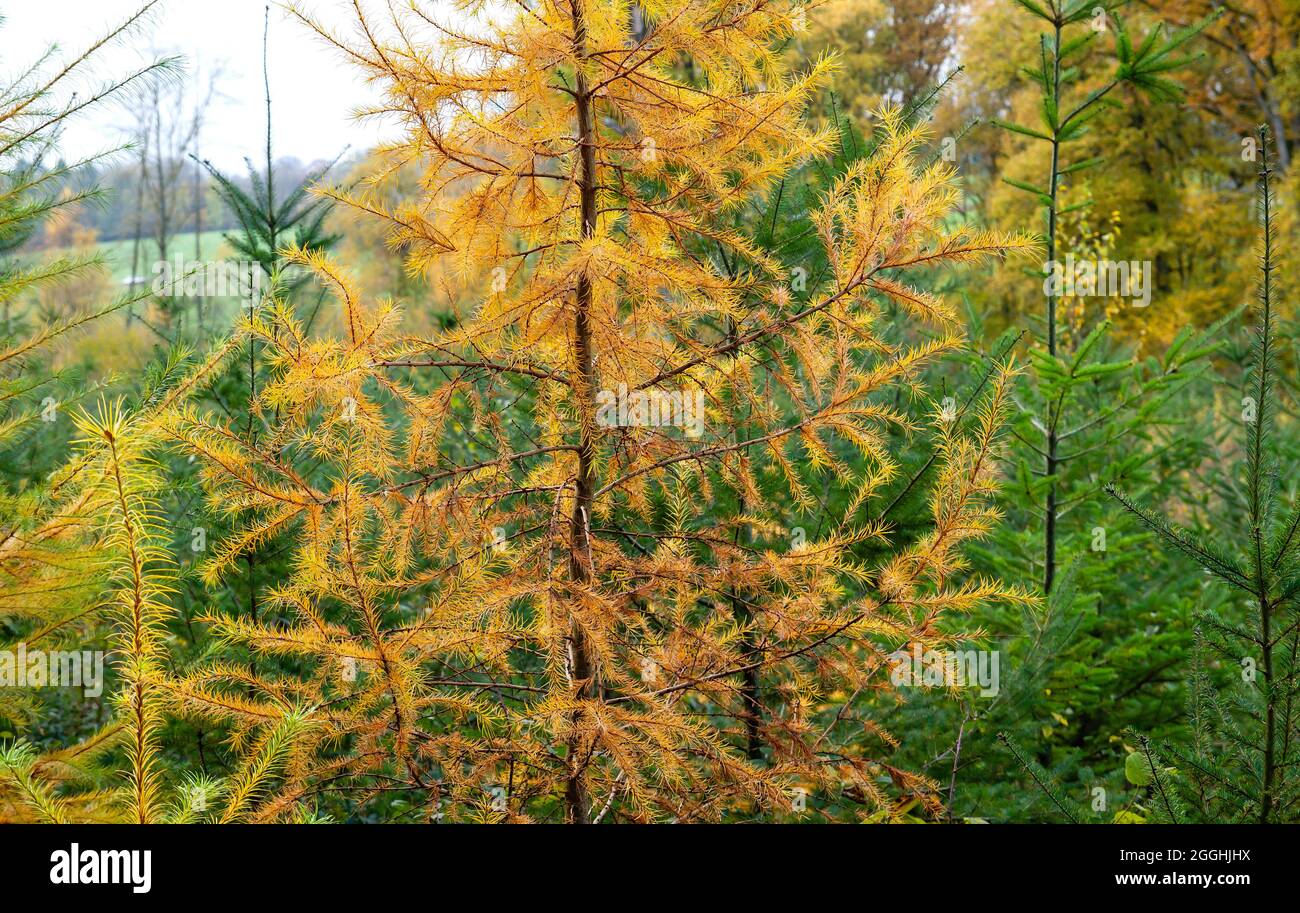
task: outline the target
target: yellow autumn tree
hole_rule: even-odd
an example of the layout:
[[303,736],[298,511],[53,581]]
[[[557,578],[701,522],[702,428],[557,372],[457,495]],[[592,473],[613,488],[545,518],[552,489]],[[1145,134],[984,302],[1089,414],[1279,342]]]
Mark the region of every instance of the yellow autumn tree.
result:
[[[211,505],[238,524],[205,567],[213,585],[250,549],[285,540],[294,550],[295,573],[276,588],[262,616],[215,615],[206,621],[232,651],[170,684],[180,711],[220,721],[240,744],[295,705],[314,706],[313,723],[257,820],[287,817],[334,789],[360,802],[398,788],[422,817],[444,820],[710,820],[787,810],[792,789],[854,789],[866,817],[919,801],[937,810],[934,784],[887,761],[895,737],[869,718],[870,700],[889,687],[888,654],[906,644],[941,650],[971,635],[955,619],[984,600],[1025,600],[1020,592],[963,575],[962,544],[991,526],[997,428],[1007,395],[1007,368],[997,370],[965,433],[947,412],[901,409],[894,394],[961,341],[953,308],[918,284],[924,270],[996,256],[1029,242],[972,230],[950,218],[958,195],[949,166],[927,163],[923,131],[882,110],[878,150],[837,179],[810,221],[830,260],[822,277],[785,264],[729,223],[803,161],[825,155],[839,137],[806,125],[801,112],[835,68],[830,56],[795,74],[775,48],[806,21],[801,7],[767,2],[551,0],[508,8],[469,2],[456,28],[417,5],[375,13],[358,3],[354,30],[336,34],[292,8],[386,96],[382,108],[401,117],[406,136],[382,151],[393,172],[416,165],[424,176],[418,198],[393,206],[373,187],[325,193],[386,224],[413,272],[449,268],[492,278],[487,297],[458,306],[467,317],[435,336],[410,334],[393,302],[364,299],[345,264],[291,250],[335,290],[338,335],[309,335],[289,304],[274,301],[246,321],[272,369],[253,406],[264,430],[253,445],[218,414],[180,410],[167,434],[200,456]],[[887,432],[933,425],[938,442],[930,529],[869,562],[859,556],[891,539],[877,496],[900,473]],[[848,492],[849,509],[812,535],[781,522],[790,504],[813,508],[826,487]],[[910,339],[888,341],[880,330],[886,306],[911,315]]]

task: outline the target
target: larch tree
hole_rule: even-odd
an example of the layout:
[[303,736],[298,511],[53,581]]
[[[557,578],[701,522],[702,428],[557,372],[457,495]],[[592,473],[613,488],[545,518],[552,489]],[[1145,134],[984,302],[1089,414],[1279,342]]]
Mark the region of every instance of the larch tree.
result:
[[[313,709],[256,820],[277,820],[335,789],[362,803],[396,791],[415,819],[614,821],[713,820],[800,808],[810,791],[852,791],[866,816],[940,805],[936,783],[888,763],[896,738],[871,718],[872,703],[890,690],[889,655],[901,647],[942,651],[979,633],[961,629],[960,614],[987,600],[1030,601],[1023,592],[966,574],[960,547],[995,523],[996,443],[1012,370],[999,365],[964,426],[915,385],[919,369],[961,345],[955,311],[921,286],[925,271],[1030,247],[1029,239],[975,231],[951,216],[959,195],[951,168],[926,155],[924,130],[883,109],[875,154],[848,167],[808,219],[831,264],[819,278],[767,255],[727,217],[762,200],[799,162],[828,153],[836,133],[806,126],[801,112],[835,68],[831,57],[793,74],[774,47],[804,26],[802,7],[765,0],[628,3],[605,0],[552,0],[508,5],[469,3],[457,29],[416,4],[375,14],[356,2],[354,30],[337,34],[292,8],[385,95],[379,110],[402,120],[404,137],[382,150],[386,165],[369,188],[321,192],[385,222],[414,275],[445,261],[486,278],[489,294],[444,333],[412,336],[393,302],[362,300],[345,266],[316,251],[288,251],[336,291],[339,335],[308,334],[289,303],[273,299],[242,327],[259,341],[268,373],[252,406],[265,429],[253,446],[218,415],[180,409],[167,433],[200,457],[211,506],[239,524],[206,564],[208,582],[218,583],[248,549],[283,540],[294,549],[295,573],[274,590],[260,619],[214,614],[207,622],[229,649],[169,685],[181,711],[217,719],[244,745],[297,705]],[[898,474],[886,429],[937,427],[931,527],[871,564],[856,559],[854,547],[891,538],[876,497]],[[814,536],[774,521],[791,502],[814,507],[826,486],[850,492],[849,509]],[[416,165],[422,175],[420,198],[393,209],[374,190],[386,175]],[[879,324],[887,303],[912,315],[909,339],[886,339]]]

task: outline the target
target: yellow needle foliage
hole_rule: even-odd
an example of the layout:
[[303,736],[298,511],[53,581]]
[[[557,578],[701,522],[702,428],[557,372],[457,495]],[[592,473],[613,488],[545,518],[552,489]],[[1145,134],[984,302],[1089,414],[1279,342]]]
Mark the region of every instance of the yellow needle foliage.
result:
[[[374,17],[360,4],[351,37],[320,31],[378,86],[408,129],[369,188],[322,191],[384,225],[414,275],[451,269],[490,290],[444,332],[413,334],[393,302],[366,300],[345,265],[300,249],[286,254],[334,291],[337,332],[311,334],[288,301],[272,295],[222,348],[132,413],[113,403],[78,417],[78,454],[3,539],[5,610],[55,631],[106,631],[116,662],[115,718],[85,743],[42,755],[22,741],[0,753],[0,817],[16,820],[303,821],[327,792],[364,803],[399,789],[427,820],[698,821],[784,814],[808,791],[853,795],[865,819],[893,818],[918,805],[940,812],[937,784],[888,761],[898,738],[871,717],[892,699],[888,655],[902,647],[941,651],[976,636],[959,618],[980,603],[1030,597],[967,574],[960,547],[995,523],[996,449],[1011,371],[1001,365],[963,423],[946,410],[913,409],[921,370],[962,343],[953,309],[923,287],[922,273],[1029,247],[1028,239],[974,231],[951,216],[959,198],[950,167],[926,162],[925,133],[892,108],[878,113],[875,154],[844,169],[810,220],[828,261],[821,276],[782,262],[739,228],[742,213],[808,159],[827,156],[838,136],[806,125],[802,110],[835,69],[829,57],[796,75],[774,49],[804,26],[803,9],[759,1],[626,4],[577,0],[513,7],[467,4],[476,27],[459,33],[412,9]],[[198,663],[173,670],[165,643],[174,568],[156,506],[164,475],[153,459],[164,444],[198,459],[210,506],[234,525],[202,568],[209,587],[242,573],[241,558],[274,542],[291,548],[293,570],[249,613],[205,617],[212,644]],[[935,447],[928,528],[897,542],[880,500],[903,483],[893,445],[928,426]],[[254,339],[265,369],[249,427],[186,402],[229,354]],[[238,763],[221,779],[164,769],[159,746],[172,715],[190,716],[224,731]],[[417,170],[418,197],[390,206],[382,180]],[[908,315],[905,339],[884,337],[888,309]],[[102,757],[119,759],[116,784],[99,787]],[[789,521],[802,513],[825,520],[812,536]],[[831,517],[825,499],[832,488],[847,506]]]
[[[888,541],[889,527],[864,509],[897,474],[887,431],[923,424],[885,396],[960,342],[951,306],[916,285],[911,273],[1005,253],[1028,240],[972,231],[949,220],[958,195],[950,167],[922,164],[924,131],[883,110],[879,150],[835,182],[814,220],[831,269],[811,285],[732,226],[735,214],[808,158],[827,154],[837,136],[805,126],[801,111],[835,66],[830,57],[795,75],[772,49],[802,26],[803,11],[782,4],[699,1],[642,4],[641,29],[627,3],[581,0],[498,7],[465,3],[476,27],[457,31],[412,7],[375,16],[358,4],[354,34],[332,34],[295,9],[378,87],[406,126],[405,138],[382,151],[392,172],[420,166],[421,196],[395,209],[372,187],[329,195],[386,222],[414,273],[453,260],[466,275],[492,276],[490,293],[439,335],[410,336],[392,302],[363,300],[345,265],[297,250],[289,253],[333,289],[340,309],[336,337],[308,335],[290,306],[279,301],[247,321],[271,369],[254,405],[265,429],[253,445],[216,415],[179,411],[167,434],[201,456],[212,505],[240,525],[206,566],[210,584],[238,571],[239,556],[280,536],[293,542],[295,568],[260,617],[210,617],[217,637],[252,652],[254,665],[214,660],[171,685],[183,711],[217,719],[250,744],[292,705],[316,708],[290,768],[257,820],[288,816],[317,793],[349,784],[358,799],[402,786],[437,820],[710,820],[757,807],[787,809],[792,789],[854,787],[870,815],[916,797],[935,805],[934,784],[887,764],[891,735],[863,721],[855,745],[840,745],[825,695],[869,696],[887,687],[886,655],[903,643],[938,649],[961,640],[945,622],[985,600],[1026,598],[992,583],[962,579],[961,543],[989,530],[997,430],[1007,396],[1008,371],[998,371],[970,434],[939,416],[932,529],[879,563],[858,560],[855,547]],[[815,507],[815,486],[828,477],[853,488],[852,508],[821,535],[800,542],[780,521],[791,506]],[[919,342],[889,343],[876,330],[887,303],[912,315]]]

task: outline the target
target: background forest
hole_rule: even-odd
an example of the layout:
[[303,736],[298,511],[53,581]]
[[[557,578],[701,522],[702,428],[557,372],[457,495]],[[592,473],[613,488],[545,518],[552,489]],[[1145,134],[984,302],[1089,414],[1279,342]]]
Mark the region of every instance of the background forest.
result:
[[[384,99],[370,114],[400,127],[397,140],[366,150],[323,149],[312,164],[276,156],[276,86],[244,99],[248,172],[228,174],[204,160],[205,114],[220,84],[167,54],[83,83],[107,48],[149,48],[154,0],[87,48],[54,48],[58,27],[30,37],[32,59],[4,60],[0,136],[0,822],[1291,822],[1300,818],[1300,496],[1293,256],[1300,242],[1300,1],[966,0],[558,0],[347,5],[344,29],[318,21],[312,3],[269,7],[262,35],[269,58],[285,30],[310,32]],[[119,110],[131,142],[85,161],[65,156],[62,131],[91,108]]]

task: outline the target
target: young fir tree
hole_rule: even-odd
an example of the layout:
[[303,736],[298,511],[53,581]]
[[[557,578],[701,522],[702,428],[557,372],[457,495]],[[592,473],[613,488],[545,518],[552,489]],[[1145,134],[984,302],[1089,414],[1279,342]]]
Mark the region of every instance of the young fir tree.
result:
[[267,283],[277,282],[282,292],[292,290],[303,283],[304,276],[293,282],[282,274],[286,265],[283,249],[290,246],[307,251],[324,251],[339,240],[339,236],[328,231],[324,223],[330,211],[328,200],[312,196],[311,190],[330,170],[337,160],[309,172],[300,180],[277,193],[273,147],[273,113],[269,66],[270,52],[270,7],[265,10],[263,41],[263,74],[266,116],[264,171],[259,173],[251,159],[247,159],[249,191],[245,191],[205,160],[202,164],[215,181],[217,194],[230,210],[238,224],[238,232],[227,232],[224,237],[239,259],[257,265]]
[[[205,161],[199,163],[211,177],[216,195],[227,207],[236,226],[222,236],[232,252],[224,267],[239,270],[229,307],[211,309],[211,315],[238,323],[273,285],[281,298],[309,297],[312,315],[322,306],[325,294],[308,271],[289,266],[281,253],[288,244],[310,250],[329,248],[339,237],[326,226],[330,201],[313,196],[309,190],[333,165],[323,165],[293,183],[280,179],[275,169],[272,94],[269,61],[275,50],[268,7],[263,32],[264,129],[258,165],[248,158],[246,183],[242,185]],[[172,602],[176,609],[174,651],[179,667],[205,654],[212,644],[199,617],[217,610],[239,612],[256,621],[264,610],[263,591],[291,572],[286,550],[275,542],[245,553],[240,573],[215,590],[207,587],[200,572],[207,546],[231,533],[220,517],[207,509],[192,457],[175,448],[164,464],[171,489],[162,502],[162,523],[173,531],[173,545],[181,560]],[[255,448],[263,429],[253,404],[266,368],[259,355],[260,340],[242,333],[227,341],[229,323],[218,332],[200,333],[199,345],[235,343],[241,351],[221,364],[189,401],[223,411],[236,435]],[[221,741],[222,731],[205,720],[170,719],[167,742],[180,748],[178,756],[206,775],[238,761]],[[175,279],[182,289],[196,270],[186,270]]]
[[[202,163],[216,183],[216,192],[234,216],[239,230],[224,234],[238,261],[258,275],[250,276],[247,298],[241,304],[251,310],[260,305],[264,290],[274,287],[283,300],[300,293],[312,277],[307,271],[292,268],[284,255],[289,248],[304,252],[324,252],[340,239],[324,226],[331,209],[329,200],[312,194],[311,189],[332,169],[334,162],[315,169],[290,186],[276,189],[273,147],[273,112],[269,65],[270,51],[270,7],[265,10],[263,40],[263,73],[266,117],[264,171],[260,172],[247,159],[249,191],[245,191],[207,162]],[[249,448],[257,448],[261,427],[254,405],[264,367],[259,361],[259,340],[255,334],[244,334],[248,357],[240,364],[232,365],[230,374],[210,391],[221,402],[234,404],[228,415],[235,426],[242,420],[241,436]],[[257,549],[244,554],[246,595],[243,600],[251,620],[258,616],[260,578],[273,580],[288,570],[280,564],[259,570]],[[214,539],[225,532],[214,529]],[[311,331],[311,319],[305,329]]]
[[[868,565],[851,557],[855,545],[890,535],[863,510],[898,473],[885,430],[926,421],[893,406],[892,390],[959,343],[953,309],[912,282],[920,270],[1000,254],[1029,242],[948,224],[957,197],[949,167],[920,163],[922,131],[883,111],[879,148],[833,183],[812,218],[831,268],[818,282],[803,282],[725,221],[806,158],[825,154],[837,137],[801,122],[801,109],[833,67],[828,59],[795,76],[771,48],[803,23],[801,7],[701,1],[641,4],[639,19],[620,1],[545,2],[497,20],[473,3],[474,27],[456,31],[413,10],[375,18],[359,7],[354,39],[318,30],[386,92],[385,109],[402,115],[407,137],[386,150],[393,164],[423,163],[425,196],[393,211],[368,193],[331,195],[388,221],[414,272],[443,256],[491,278],[491,292],[471,318],[430,339],[404,335],[392,303],[360,301],[344,268],[316,252],[292,252],[337,289],[342,336],[310,339],[290,304],[276,302],[249,320],[271,370],[255,404],[268,428],[253,447],[216,416],[183,410],[170,426],[203,459],[213,507],[243,522],[208,563],[209,580],[222,579],[246,550],[281,534],[295,539],[295,573],[274,591],[271,618],[211,617],[216,635],[257,652],[257,668],[217,658],[172,685],[185,711],[218,719],[242,740],[299,702],[318,708],[283,785],[260,813],[267,820],[342,788],[362,803],[398,788],[413,817],[572,821],[702,819],[788,809],[810,791],[853,789],[873,811],[900,799],[938,810],[936,784],[888,763],[893,737],[868,717],[854,718],[848,745],[839,726],[857,698],[889,689],[888,654],[903,644],[941,650],[961,640],[959,615],[991,599],[1026,600],[1019,591],[965,575],[961,547],[994,523],[995,440],[1010,377],[1002,365],[962,434],[939,417],[931,530]],[[843,517],[806,542],[776,521],[788,503],[816,504],[799,464],[853,492]],[[886,301],[912,315],[912,339],[886,341],[877,330]],[[701,243],[724,253],[730,272],[695,253]],[[855,469],[836,453],[843,441],[861,462]]]
[[[1058,300],[1076,276],[1065,276],[1062,260],[1067,253],[1058,244],[1061,218],[1073,210],[1093,204],[1091,199],[1061,208],[1062,187],[1074,177],[1105,162],[1099,157],[1067,161],[1070,144],[1084,135],[1095,118],[1117,102],[1112,96],[1123,86],[1152,101],[1172,101],[1182,98],[1182,88],[1167,76],[1197,58],[1180,55],[1182,48],[1213,21],[1214,16],[1166,37],[1160,23],[1136,46],[1117,10],[1125,0],[1051,0],[1041,5],[1033,0],[1015,1],[1050,29],[1039,36],[1040,52],[1037,65],[1025,71],[1041,92],[1040,125],[1030,126],[995,119],[994,124],[1050,147],[1050,163],[1042,185],[1007,177],[1002,180],[1035,196],[1046,215],[1045,311],[1040,325],[1042,348],[1033,350],[1037,393],[1035,414],[1020,431],[1024,445],[1043,462],[1033,489],[1042,496],[1042,590],[1049,595],[1057,572],[1061,515],[1082,499],[1075,479],[1069,486],[1060,479],[1068,465],[1090,454],[1108,453],[1113,445],[1146,422],[1156,407],[1156,394],[1166,393],[1178,378],[1170,377],[1181,364],[1167,357],[1154,376],[1144,377],[1128,359],[1105,361],[1093,357],[1105,352],[1106,323],[1097,326],[1069,353],[1060,344]],[[1089,88],[1079,85],[1084,71],[1081,61],[1097,36],[1108,31],[1112,23],[1115,31],[1115,69],[1105,83]],[[1100,411],[1071,408],[1097,394]],[[1102,392],[1098,386],[1119,374],[1121,382]],[[1083,499],[1097,490],[1088,478]]]
[[[1157,751],[1145,737],[1129,779],[1150,789],[1149,807],[1155,820],[1178,821],[1193,820],[1274,823],[1299,819],[1300,779],[1295,776],[1295,737],[1300,714],[1295,698],[1300,689],[1300,612],[1296,601],[1300,591],[1300,506],[1286,492],[1276,458],[1277,370],[1285,351],[1285,336],[1279,334],[1277,263],[1274,229],[1275,211],[1268,129],[1259,128],[1258,214],[1261,234],[1254,352],[1240,411],[1245,430],[1242,476],[1216,522],[1217,540],[1242,544],[1236,551],[1170,522],[1113,486],[1109,493],[1161,538],[1168,548],[1191,558],[1230,592],[1216,609],[1203,613],[1198,630],[1199,647],[1188,688],[1188,706],[1193,738],[1190,747],[1162,739]],[[1213,666],[1219,663],[1241,673],[1226,693],[1215,687]],[[1177,767],[1173,773],[1162,768],[1161,754]]]
[[[1026,74],[1039,123],[995,121],[1039,152],[1043,179],[1004,179],[1034,197],[1044,216],[1048,271],[1031,273],[1044,292],[1043,318],[1029,321],[1031,367],[1016,394],[1020,409],[1013,422],[1016,470],[1001,502],[1011,521],[970,554],[980,570],[1009,579],[1038,578],[1049,601],[1047,614],[1023,628],[1018,614],[999,610],[978,619],[998,635],[1024,635],[1007,644],[1009,659],[1040,642],[1048,627],[1072,633],[1059,641],[1048,686],[1035,693],[1019,690],[1023,702],[1002,701],[984,736],[1002,728],[1035,745],[1036,759],[1079,791],[1121,788],[1114,759],[1125,727],[1142,724],[1163,734],[1180,725],[1177,668],[1191,647],[1188,621],[1200,593],[1195,581],[1155,560],[1159,545],[1135,520],[1110,507],[1102,494],[1105,484],[1119,480],[1146,498],[1176,497],[1167,475],[1207,458],[1202,435],[1182,433],[1198,380],[1208,371],[1207,356],[1217,349],[1219,324],[1201,332],[1185,325],[1164,351],[1140,358],[1134,344],[1120,337],[1101,312],[1132,306],[1143,261],[1136,261],[1129,288],[1102,288],[1099,279],[1114,276],[1106,261],[1115,251],[1078,230],[1092,206],[1088,181],[1105,167],[1105,160],[1080,151],[1110,109],[1122,104],[1171,103],[1182,96],[1168,76],[1192,60],[1183,52],[1206,23],[1167,35],[1159,24],[1136,42],[1112,4],[1019,2],[1045,27]],[[970,812],[991,817],[1015,816],[1022,800],[1037,797],[1015,776],[1016,760],[979,733],[966,741],[968,757],[984,771],[986,799]],[[1071,605],[1054,595],[1062,561],[1077,563]],[[1154,292],[1158,277],[1148,273],[1146,292]],[[1165,306],[1156,298],[1149,300],[1147,314]],[[986,748],[1002,758],[980,757]]]

